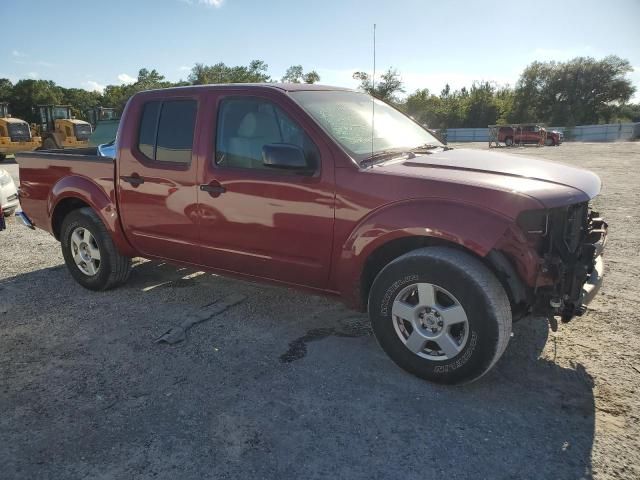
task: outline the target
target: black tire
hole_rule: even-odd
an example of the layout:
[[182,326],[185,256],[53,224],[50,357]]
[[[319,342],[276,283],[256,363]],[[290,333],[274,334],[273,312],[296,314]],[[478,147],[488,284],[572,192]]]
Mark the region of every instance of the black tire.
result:
[[49,137],[44,140],[42,145],[42,149],[45,150],[52,150],[59,149],[58,145],[57,145],[55,140],[53,138]]
[[[467,253],[446,247],[426,247],[408,253],[394,260],[379,273],[372,286],[369,297],[369,314],[375,336],[382,347],[395,363],[405,370],[421,378],[438,383],[451,384],[462,384],[476,380],[489,371],[505,351],[510,338],[512,321],[510,304],[504,289],[494,274],[479,260]],[[460,343],[460,352],[448,359],[429,359],[412,352],[400,338],[396,324],[398,320],[392,313],[393,304],[399,294],[414,284],[423,282],[434,285],[453,295],[466,314],[466,340]]]
[[508,146],[512,146],[513,144],[513,139],[512,137],[509,137],[505,138],[505,145]]
[[545,146],[554,146],[556,145],[553,139],[554,138],[547,137],[545,141]]
[[[76,281],[85,288],[96,291],[108,290],[122,284],[128,279],[131,269],[131,259],[120,254],[117,250],[106,228],[98,216],[92,209],[87,207],[75,210],[68,214],[63,221],[61,229],[61,242],[62,252],[68,269]],[[78,227],[89,231],[95,240],[100,254],[100,262],[95,275],[89,275],[82,271],[74,259],[71,237]]]
[[6,155],[4,154],[0,154],[0,163],[1,163],[6,159]]

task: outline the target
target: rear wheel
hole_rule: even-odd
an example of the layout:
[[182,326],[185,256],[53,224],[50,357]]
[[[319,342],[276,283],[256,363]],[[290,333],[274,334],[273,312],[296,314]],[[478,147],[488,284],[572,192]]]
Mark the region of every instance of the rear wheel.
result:
[[555,143],[553,139],[554,138],[548,137],[545,140],[545,146],[554,146],[555,144]]
[[477,259],[467,253],[444,247],[426,247],[403,255],[386,266],[375,279],[369,298],[369,313],[375,335],[382,347],[395,363],[416,376],[439,383],[456,384],[471,382],[481,377],[494,365],[506,349],[511,333],[511,309],[506,293],[495,275]]
[[511,137],[507,137],[505,140],[506,147],[507,146],[512,146],[513,144],[513,138]]
[[6,159],[6,155],[4,154],[0,154],[0,163],[4,161]]
[[61,230],[61,246],[66,265],[74,279],[84,287],[91,290],[107,290],[125,282],[129,276],[131,264],[131,258],[120,255],[103,223],[94,211],[90,208],[83,208],[73,211],[64,219]]

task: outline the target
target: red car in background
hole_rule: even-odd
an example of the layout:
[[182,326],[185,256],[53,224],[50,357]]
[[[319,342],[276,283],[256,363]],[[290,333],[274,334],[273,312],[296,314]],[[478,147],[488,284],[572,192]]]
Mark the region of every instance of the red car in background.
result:
[[542,126],[533,124],[524,125],[504,126],[499,128],[498,135],[498,141],[509,146],[516,144],[537,144],[549,146],[559,146],[562,142],[562,136],[561,132],[548,130]]

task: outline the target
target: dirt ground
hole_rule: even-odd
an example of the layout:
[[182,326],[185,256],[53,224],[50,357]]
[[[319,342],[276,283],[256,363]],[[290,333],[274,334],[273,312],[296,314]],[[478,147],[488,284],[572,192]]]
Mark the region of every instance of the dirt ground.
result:
[[[8,479],[72,479],[327,478],[460,479],[469,478],[640,479],[640,213],[640,143],[610,144],[566,144],[559,147],[512,149],[513,153],[557,160],[591,169],[603,177],[604,190],[594,203],[610,223],[606,283],[587,314],[550,333],[544,318],[528,318],[516,324],[508,350],[492,372],[473,385],[452,388],[429,384],[401,371],[382,353],[370,331],[367,319],[332,300],[286,289],[237,281],[154,262],[139,261],[127,286],[106,293],[91,293],[75,283],[65,269],[58,243],[46,233],[25,229],[12,217],[0,240],[0,477]],[[201,321],[188,331],[186,341],[171,346],[154,340],[186,319]],[[240,302],[221,312],[219,305],[230,298]],[[2,166],[17,177],[17,165],[11,161]],[[487,148],[486,144],[465,144],[463,148]]]

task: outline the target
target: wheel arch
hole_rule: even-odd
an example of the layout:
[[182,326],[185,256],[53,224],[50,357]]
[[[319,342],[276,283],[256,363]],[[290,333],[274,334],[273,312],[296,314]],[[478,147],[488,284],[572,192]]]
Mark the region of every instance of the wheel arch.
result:
[[62,224],[66,216],[73,211],[78,209],[87,207],[92,208],[90,205],[80,198],[71,196],[63,198],[56,204],[51,215],[51,227],[54,237],[58,240],[60,240],[61,230]]
[[447,247],[468,254],[482,262],[497,277],[508,296],[514,317],[519,317],[524,313],[523,308],[529,301],[528,291],[508,257],[503,252],[493,249],[484,257],[461,245],[441,238],[422,236],[408,236],[392,240],[380,246],[369,255],[361,272],[359,289],[360,293],[359,301],[362,309],[367,305],[369,293],[375,279],[384,267],[397,258],[416,249],[434,246]]
[[506,282],[507,276],[500,274],[502,266],[492,259],[501,257],[490,253],[514,221],[498,213],[478,206],[440,200],[402,203],[374,213],[360,223],[354,230],[342,247],[335,271],[335,282],[338,290],[349,305],[362,311],[366,309],[368,294],[374,279],[384,266],[396,258],[410,251],[427,246],[446,246],[468,253],[482,261],[494,272],[508,292],[515,287]]
[[121,254],[127,256],[135,256],[135,252],[126,238],[120,222],[117,207],[107,193],[87,178],[75,175],[70,175],[62,178],[52,189],[48,201],[47,211],[52,224],[50,230],[56,239],[60,241],[61,227],[65,217],[71,212],[80,208],[89,207],[97,214],[109,233],[116,247]]

